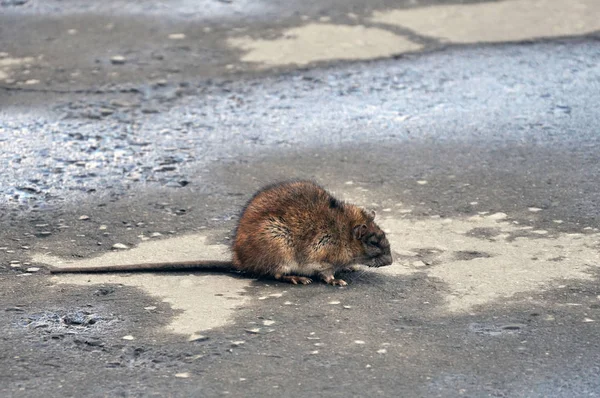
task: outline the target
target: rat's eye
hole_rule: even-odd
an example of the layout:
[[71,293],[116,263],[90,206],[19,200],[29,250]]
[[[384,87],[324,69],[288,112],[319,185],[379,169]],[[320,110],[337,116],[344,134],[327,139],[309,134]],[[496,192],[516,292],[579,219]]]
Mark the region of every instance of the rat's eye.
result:
[[376,237],[378,236],[373,236],[369,238],[367,242],[368,242],[368,244],[375,246],[379,246],[379,244],[380,240]]

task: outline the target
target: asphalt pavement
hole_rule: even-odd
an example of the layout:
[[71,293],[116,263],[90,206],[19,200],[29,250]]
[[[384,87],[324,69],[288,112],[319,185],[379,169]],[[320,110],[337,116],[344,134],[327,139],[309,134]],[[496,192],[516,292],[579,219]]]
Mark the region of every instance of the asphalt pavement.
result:
[[[549,0],[474,2],[430,1],[382,2],[253,2],[235,1],[110,2],[12,1],[0,1],[0,177],[0,395],[9,397],[56,396],[213,396],[600,397],[600,206],[600,53],[598,4],[584,0],[566,4]],[[391,243],[395,261],[391,267],[345,274],[349,286],[341,288],[318,284],[298,286],[240,276],[195,272],[50,275],[47,266],[228,258],[232,231],[244,202],[262,185],[289,178],[312,178],[343,199],[374,210]]]

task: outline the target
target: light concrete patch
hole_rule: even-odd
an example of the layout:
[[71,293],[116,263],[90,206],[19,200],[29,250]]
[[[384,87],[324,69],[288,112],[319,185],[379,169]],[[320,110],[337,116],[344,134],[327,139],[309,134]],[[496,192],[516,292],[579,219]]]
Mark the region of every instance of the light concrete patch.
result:
[[574,0],[570,1],[554,0],[508,0],[457,5],[442,5],[419,8],[375,12],[370,20],[374,22],[398,26],[411,29],[417,34],[440,39],[454,43],[501,42],[525,40],[537,38],[579,35],[591,33],[600,29],[600,0]]
[[[192,274],[166,275],[154,273],[106,274],[61,274],[51,278],[57,284],[93,285],[102,284],[121,284],[139,288],[169,304],[175,309],[184,311],[167,326],[167,331],[178,334],[191,335],[200,331],[224,325],[229,321],[235,308],[247,301],[241,294],[250,283],[252,279],[240,279],[225,275],[205,274],[197,272]],[[205,235],[189,235],[170,239],[143,242],[134,249],[108,253],[102,256],[83,260],[71,261],[58,257],[45,254],[34,254],[31,260],[59,267],[76,265],[83,266],[128,264],[135,263],[175,261],[186,261],[199,259],[214,260],[229,260],[230,256],[226,246],[207,244]]]
[[[476,305],[500,302],[522,292],[535,291],[564,283],[568,279],[592,280],[590,271],[600,266],[600,234],[577,234],[539,235],[527,227],[521,227],[505,220],[496,213],[488,216],[477,216],[466,219],[455,219],[448,223],[445,219],[410,220],[389,218],[378,220],[387,234],[393,250],[401,250],[403,255],[418,253],[420,249],[436,249],[432,267],[414,267],[414,260],[398,261],[390,267],[381,268],[376,271],[400,276],[424,271],[428,276],[438,278],[448,284],[450,292],[446,298],[446,309],[453,313],[473,310]],[[476,233],[485,231],[487,238]],[[522,234],[526,236],[514,237]]]
[[35,61],[33,57],[26,57],[20,58],[10,57],[8,53],[0,52],[0,81],[5,80],[10,78],[12,70],[19,67],[28,65]]
[[419,50],[422,46],[394,33],[378,28],[370,28],[359,25],[342,25],[327,23],[311,23],[304,26],[289,29],[283,32],[282,37],[272,40],[259,39],[255,40],[248,36],[232,38],[228,39],[228,44],[233,47],[247,52],[240,59],[245,62],[259,63],[264,67],[276,65],[288,65],[292,64],[303,65],[316,61],[362,59],[369,59],[389,56],[400,53]]

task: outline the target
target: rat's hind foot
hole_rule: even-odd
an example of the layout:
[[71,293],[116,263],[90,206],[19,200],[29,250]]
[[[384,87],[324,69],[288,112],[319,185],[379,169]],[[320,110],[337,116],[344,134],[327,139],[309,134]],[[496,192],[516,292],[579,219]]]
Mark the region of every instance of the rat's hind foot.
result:
[[277,274],[273,277],[278,280],[280,281],[287,282],[291,283],[295,285],[299,284],[306,285],[312,283],[312,279],[307,277],[298,276],[292,275],[285,275]]

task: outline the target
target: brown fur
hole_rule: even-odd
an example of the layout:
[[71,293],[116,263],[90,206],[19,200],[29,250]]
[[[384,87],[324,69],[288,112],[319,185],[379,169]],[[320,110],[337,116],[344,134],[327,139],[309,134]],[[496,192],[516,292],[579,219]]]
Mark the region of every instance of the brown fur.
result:
[[[237,270],[260,276],[269,276],[292,283],[306,284],[311,282],[310,276],[317,276],[329,284],[345,286],[346,282],[334,277],[335,273],[356,264],[363,264],[373,267],[385,266],[393,263],[389,244],[384,234],[374,221],[374,215],[356,206],[339,201],[317,184],[309,181],[288,181],[265,187],[254,195],[245,206],[235,232],[232,263],[208,261],[188,262],[182,268],[196,267],[203,269],[209,268],[223,270]],[[52,272],[100,272],[142,270],[171,270],[179,268],[176,263],[162,263],[96,267],[92,268],[74,267],[53,269]]]
[[[391,264],[391,255],[389,251],[389,244],[384,234],[374,221],[374,216],[359,207],[339,201],[317,184],[307,181],[292,181],[269,186],[260,191],[250,200],[243,213],[237,228],[233,249],[233,263],[236,268],[254,273],[273,276],[279,279],[290,272],[288,268],[293,268],[295,273],[310,276],[317,274],[329,283],[335,272],[354,264],[367,262],[367,265],[378,266]],[[365,228],[361,232],[361,237],[374,236],[380,238],[383,248],[383,256],[389,256],[378,263],[368,264],[374,259],[366,253],[364,240],[355,236],[356,228]],[[308,265],[321,264],[323,269],[316,272]]]

